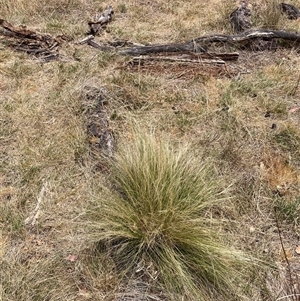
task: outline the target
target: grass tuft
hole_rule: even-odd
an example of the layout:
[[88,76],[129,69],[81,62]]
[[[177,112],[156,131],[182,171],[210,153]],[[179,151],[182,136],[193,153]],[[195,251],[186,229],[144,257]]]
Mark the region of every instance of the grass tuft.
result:
[[293,224],[298,225],[299,214],[300,208],[300,197],[296,198],[295,200],[289,201],[288,201],[281,197],[277,197],[276,200],[276,208],[278,217],[280,221],[285,221],[293,225]]
[[203,161],[196,159],[188,148],[182,147],[176,149],[168,142],[163,139],[157,140],[152,136],[139,137],[131,144],[124,144],[119,147],[119,151],[113,164],[112,179],[116,190],[104,200],[99,201],[98,205],[91,210],[93,219],[92,225],[93,239],[103,245],[104,243],[120,269],[131,275],[137,271],[138,267],[152,267],[152,279],[157,279],[170,294],[180,294],[200,300],[209,300],[213,296],[220,295],[224,296],[233,295],[238,291],[235,285],[236,281],[241,280],[240,267],[246,265],[247,259],[242,253],[222,244],[217,229],[222,220],[215,220],[208,212],[211,208],[224,202],[223,192],[214,176],[213,168]]
[[258,25],[265,28],[275,29],[279,26],[281,25],[281,21],[283,18],[279,5],[280,5],[281,1],[277,0],[271,0],[263,2],[261,5],[259,14],[257,11],[255,18]]

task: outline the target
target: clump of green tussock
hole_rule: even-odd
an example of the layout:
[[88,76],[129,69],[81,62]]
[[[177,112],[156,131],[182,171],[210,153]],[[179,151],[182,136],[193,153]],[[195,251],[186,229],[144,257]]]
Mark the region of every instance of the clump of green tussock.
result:
[[242,253],[226,246],[221,243],[219,235],[214,229],[220,228],[221,221],[214,220],[208,212],[212,207],[224,201],[223,194],[214,175],[213,169],[204,162],[196,158],[188,148],[180,148],[176,149],[163,139],[159,141],[152,136],[138,137],[135,142],[120,145],[112,169],[112,179],[115,189],[113,193],[108,193],[106,199],[99,201],[98,205],[91,210],[93,218],[92,227],[94,240],[106,245],[106,249],[112,256],[117,266],[131,275],[136,272],[138,266],[144,266],[152,267],[152,271],[169,295],[185,296],[190,300],[211,300],[212,297],[234,295],[237,291],[235,284],[240,280],[241,267],[245,267],[247,260]]

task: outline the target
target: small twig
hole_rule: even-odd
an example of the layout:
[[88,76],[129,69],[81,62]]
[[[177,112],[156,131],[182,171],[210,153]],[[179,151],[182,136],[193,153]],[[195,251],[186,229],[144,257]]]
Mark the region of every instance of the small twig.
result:
[[295,297],[299,297],[300,295],[300,294],[291,294],[293,295],[289,295],[278,298],[275,300],[277,301],[292,297],[292,298]]
[[40,206],[45,193],[46,188],[47,184],[46,182],[42,187],[38,197],[37,199],[37,203],[35,208],[29,217],[25,219],[25,225],[31,224],[33,226],[35,225],[39,216],[40,212]]
[[280,241],[284,256],[284,258],[287,264],[288,270],[288,275],[290,283],[291,291],[291,296],[297,296],[297,292],[296,292],[294,287],[293,285],[293,281],[291,268],[290,263],[287,256],[286,251],[284,246],[282,237],[280,228],[277,213],[276,211],[277,209],[276,205],[274,208],[276,226],[277,228]]

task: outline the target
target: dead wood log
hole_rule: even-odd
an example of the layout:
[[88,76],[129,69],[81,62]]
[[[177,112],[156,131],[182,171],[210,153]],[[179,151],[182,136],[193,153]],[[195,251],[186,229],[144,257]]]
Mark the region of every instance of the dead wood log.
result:
[[171,53],[164,53],[160,55],[154,57],[163,57],[167,56],[175,58],[189,59],[190,60],[200,61],[204,59],[208,59],[212,60],[213,59],[227,61],[234,61],[238,60],[239,56],[239,52],[227,53],[217,53],[211,52],[199,53],[183,52],[179,53],[175,53],[169,52]]
[[118,54],[123,55],[135,56],[156,54],[155,55],[161,54],[164,55],[168,55],[172,53],[176,55],[180,54],[199,55],[203,58],[209,59],[234,60],[238,60],[238,53],[219,53],[221,54],[213,53],[209,53],[208,49],[210,45],[219,43],[233,45],[244,48],[248,46],[256,50],[266,49],[266,47],[261,46],[253,47],[252,41],[259,41],[261,42],[281,39],[299,43],[300,41],[300,34],[280,30],[260,29],[253,29],[251,30],[245,31],[235,35],[229,35],[219,34],[200,37],[186,43],[177,44],[152,45],[131,47],[124,49],[119,49],[115,47],[100,45],[92,39],[88,39],[87,43],[92,46],[103,51],[114,51]]
[[247,6],[245,2],[243,1],[239,7],[230,14],[230,21],[232,26],[235,33],[239,33],[249,29],[252,28],[252,24],[250,19],[251,15],[251,11]]
[[21,27],[16,27],[12,25],[5,20],[4,19],[0,19],[0,26],[5,30],[1,33],[4,35],[15,37],[19,39],[27,39],[39,41],[44,43],[50,47],[51,47],[56,44],[60,44],[58,40],[49,35],[41,34],[31,30]]
[[61,40],[45,34],[41,34],[23,27],[16,27],[11,24],[4,19],[0,19],[0,27],[3,27],[0,30],[0,34],[6,38],[4,40],[5,44],[11,47],[15,50],[25,52],[32,55],[45,59],[45,61],[49,61],[55,59],[59,56],[58,49],[61,43]]
[[210,53],[205,53],[200,55],[202,59],[203,58],[211,58],[209,59],[215,58],[220,59],[224,61],[237,61],[239,57],[239,53],[238,52],[228,53],[218,53],[208,52]]
[[113,8],[110,6],[109,5],[106,9],[100,16],[96,15],[94,19],[94,21],[89,21],[88,24],[90,28],[88,33],[86,34],[95,36],[97,34],[101,32],[112,19],[112,15],[114,14]]
[[[219,43],[245,47],[247,42],[255,40],[263,40],[281,39],[296,42],[300,42],[300,34],[280,30],[260,29],[256,29],[254,30],[250,30],[234,35],[229,35],[219,34],[200,37],[186,43],[178,44],[149,45],[147,46],[139,46],[118,50],[112,47],[103,46],[97,43],[92,40],[87,43],[92,46],[104,51],[110,51],[113,49],[119,54],[133,56],[154,54],[181,53],[195,53],[193,54],[201,53],[210,55],[208,51],[208,46],[215,43]],[[236,58],[236,54],[232,54],[232,57]],[[217,54],[211,54],[215,58]],[[224,55],[228,57],[228,54]]]
[[[171,53],[178,54],[188,53],[191,54],[207,54],[207,59],[237,60],[239,54],[210,54],[207,48],[213,44],[219,43],[232,45],[243,48],[249,48],[252,50],[259,50],[272,49],[276,48],[276,43],[276,39],[282,39],[296,42],[300,42],[300,35],[296,33],[292,33],[284,31],[264,29],[249,29],[253,26],[250,19],[251,15],[251,11],[244,0],[241,4],[230,16],[230,20],[236,34],[234,35],[222,35],[218,34],[214,35],[200,37],[184,43],[177,43],[157,45],[135,45],[128,47],[128,42],[124,41],[116,43],[111,42],[109,45],[102,45],[95,41],[93,37],[98,29],[91,27],[90,35],[78,43],[81,44],[85,43],[102,51],[112,51],[120,55],[138,56],[157,55],[167,55]],[[111,19],[111,15],[114,13],[110,5],[103,13],[98,21],[94,22],[89,22],[89,25],[98,25],[107,24]],[[268,42],[274,39],[274,42]],[[127,49],[123,47],[127,45]]]
[[92,154],[98,157],[112,157],[115,147],[114,138],[113,133],[109,126],[109,120],[107,116],[107,111],[105,107],[107,104],[106,90],[102,87],[98,88],[99,87],[84,86],[86,102],[86,111],[88,123],[87,126],[87,130],[89,138],[89,142]]
[[300,18],[300,11],[294,6],[290,4],[284,3],[280,3],[279,8],[280,6],[281,11],[287,15],[289,20],[295,20],[299,18]]
[[225,64],[225,61],[224,61],[220,59],[192,59],[188,56],[182,56],[178,57],[170,56],[172,57],[158,56],[139,56],[137,57],[133,57],[131,61],[128,63],[133,64],[140,64],[144,61],[151,61],[158,62],[163,61],[167,62],[184,63],[190,63],[209,64]]
[[182,53],[178,54],[170,53],[165,53],[163,56],[159,55],[148,55],[133,57],[129,64],[140,64],[146,61],[152,61],[157,62],[161,61],[172,62],[191,63],[208,64],[225,64],[225,61],[234,61],[238,60],[239,53],[235,52],[236,53],[202,53],[198,54],[192,53]]
[[141,46],[133,47],[122,50],[118,52],[121,55],[129,55],[133,56],[140,55],[144,55],[156,53],[177,52],[175,53],[184,52],[193,52],[197,53],[202,52],[207,52],[204,48],[193,41],[191,41],[186,43],[180,44],[171,44],[159,45]]
[[200,37],[194,40],[193,39],[194,43],[198,44],[202,43],[202,45],[206,45],[210,43],[225,43],[237,45],[241,44],[246,41],[249,41],[257,39],[264,39],[268,40],[275,39],[280,39],[287,40],[295,42],[300,42],[300,34],[296,33],[289,32],[281,30],[259,29],[254,29],[252,30],[246,31],[236,35],[212,35],[208,36]]

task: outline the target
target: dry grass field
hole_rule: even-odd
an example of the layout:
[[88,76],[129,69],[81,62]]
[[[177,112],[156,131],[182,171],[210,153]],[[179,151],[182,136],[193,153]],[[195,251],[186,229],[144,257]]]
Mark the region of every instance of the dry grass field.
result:
[[[7,37],[0,35],[0,301],[93,300],[129,301],[156,300],[203,300],[300,301],[300,67],[299,44],[279,41],[275,49],[249,50],[226,45],[215,47],[215,51],[240,52],[239,60],[224,65],[171,62],[156,62],[134,65],[129,63],[131,58],[76,43],[85,37],[89,21],[109,4],[114,8],[113,18],[101,35],[95,38],[100,43],[121,40],[142,44],[179,43],[210,34],[233,34],[228,15],[238,6],[234,1],[207,0],[199,1],[175,0],[113,0],[109,3],[98,0],[0,0],[0,18],[16,26],[22,26],[40,33],[64,37],[58,59],[46,62],[35,56],[13,50],[6,42]],[[289,19],[277,10],[279,1],[252,0],[254,27],[300,32],[300,21]],[[109,151],[97,146],[98,140],[91,136],[89,126],[94,116],[107,119],[109,124],[106,129],[114,138],[115,148]],[[96,115],[99,99],[104,103]],[[300,7],[300,1],[291,1],[295,6]]]

